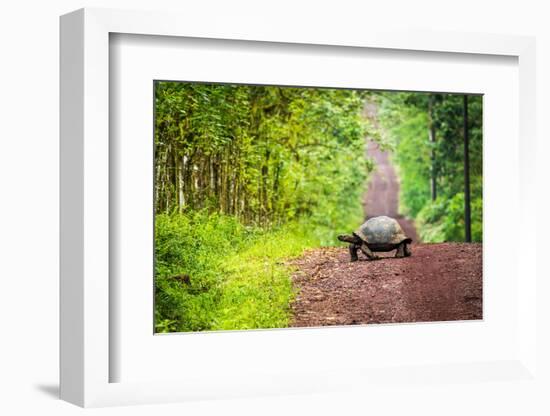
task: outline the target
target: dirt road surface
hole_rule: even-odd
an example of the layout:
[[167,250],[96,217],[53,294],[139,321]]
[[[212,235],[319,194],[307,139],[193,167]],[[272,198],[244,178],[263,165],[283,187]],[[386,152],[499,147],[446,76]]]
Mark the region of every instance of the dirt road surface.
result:
[[293,278],[299,293],[292,305],[294,319],[291,326],[300,327],[364,324],[469,320],[482,318],[482,252],[480,244],[455,243],[414,244],[412,257],[397,259],[388,257],[374,261],[361,260],[351,263],[346,248],[327,248],[311,250],[292,264],[298,269]]

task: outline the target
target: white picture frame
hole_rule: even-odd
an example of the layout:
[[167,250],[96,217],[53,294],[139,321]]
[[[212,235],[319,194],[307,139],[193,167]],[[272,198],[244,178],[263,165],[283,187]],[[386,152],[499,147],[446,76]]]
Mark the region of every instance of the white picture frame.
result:
[[[517,294],[517,332],[513,335],[518,344],[508,356],[495,361],[429,364],[419,362],[412,373],[410,368],[336,368],[319,373],[313,371],[272,373],[262,378],[244,380],[233,373],[222,373],[215,379],[197,376],[170,381],[112,382],[111,365],[120,358],[110,347],[110,323],[113,298],[109,296],[111,267],[109,247],[110,200],[109,116],[110,75],[109,70],[109,34],[147,35],[257,42],[276,42],[281,44],[328,45],[338,48],[350,47],[432,52],[441,54],[499,55],[517,58],[519,71],[519,130],[518,134],[519,196],[518,214],[523,232],[518,243],[521,249],[536,240],[532,175],[535,168],[535,40],[529,37],[462,33],[433,33],[421,30],[404,32],[392,27],[386,29],[360,28],[338,33],[284,30],[276,25],[256,26],[243,20],[236,34],[232,23],[222,21],[206,26],[203,20],[174,14],[100,9],[83,9],[61,17],[61,340],[61,398],[82,407],[192,400],[200,398],[240,397],[257,395],[311,393],[392,384],[410,383],[413,378],[427,384],[464,381],[479,385],[486,379],[515,383],[537,383],[536,339],[536,269],[525,253],[518,249],[517,266],[522,272]],[[325,333],[324,337],[338,336],[337,332]]]

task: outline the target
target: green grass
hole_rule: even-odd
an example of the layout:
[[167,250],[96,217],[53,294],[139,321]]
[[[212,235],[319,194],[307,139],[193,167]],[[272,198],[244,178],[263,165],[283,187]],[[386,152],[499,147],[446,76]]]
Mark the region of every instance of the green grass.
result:
[[307,237],[303,230],[298,225],[270,233],[257,239],[252,245],[228,258],[224,263],[225,280],[222,286],[222,296],[219,306],[217,320],[212,329],[219,329],[228,330],[233,329],[276,328],[287,327],[290,319],[289,304],[295,294],[291,282],[290,276],[292,271],[289,265],[285,264],[287,260],[301,255],[306,247],[318,245],[317,241]]
[[[289,306],[296,293],[291,281],[292,269],[287,260],[301,256],[305,249],[336,242],[334,227],[304,223],[291,223],[279,228],[267,230],[243,226],[232,217],[195,212],[184,214],[160,215],[156,216],[156,332],[179,332],[213,330],[236,330],[260,328],[286,328],[291,318]],[[185,279],[173,277],[185,275]]]

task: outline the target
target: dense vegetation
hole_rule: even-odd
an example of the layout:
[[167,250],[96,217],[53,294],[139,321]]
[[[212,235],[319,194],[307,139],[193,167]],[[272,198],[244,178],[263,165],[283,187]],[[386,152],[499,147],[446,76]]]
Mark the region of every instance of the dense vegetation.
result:
[[367,93],[349,90],[227,85],[169,82],[156,82],[155,87],[155,188],[156,330],[162,332],[227,329],[286,327],[289,319],[288,305],[293,295],[286,260],[303,252],[304,248],[334,243],[334,233],[355,227],[362,217],[360,198],[370,166],[364,156],[366,125],[361,113]]
[[292,88],[277,87],[220,85],[171,82],[157,82],[156,87],[155,157],[156,161],[156,213],[205,209],[233,216],[245,224],[267,226],[283,224],[294,219],[313,216],[319,221],[333,225],[340,215],[333,209],[337,206],[347,208],[355,205],[365,174],[366,161],[363,156],[365,128],[360,114],[363,104],[362,93],[350,90]]
[[[401,181],[400,203],[402,212],[415,219],[422,240],[427,242],[458,241],[465,241],[464,208],[464,96],[459,94],[379,93],[376,98],[380,112],[379,116],[382,132],[386,133],[386,139],[393,148],[393,159],[398,168]],[[472,241],[482,241],[482,96],[469,96],[467,101],[468,111],[469,154],[471,199],[471,233]]]

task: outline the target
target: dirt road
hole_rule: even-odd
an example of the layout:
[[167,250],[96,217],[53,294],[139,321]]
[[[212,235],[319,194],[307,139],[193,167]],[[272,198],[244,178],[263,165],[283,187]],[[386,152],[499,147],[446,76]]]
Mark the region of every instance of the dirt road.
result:
[[328,248],[312,250],[293,264],[299,269],[294,276],[294,284],[300,289],[292,308],[294,319],[291,325],[297,327],[361,324],[482,319],[482,252],[480,244],[453,243],[436,244],[413,244],[413,256],[401,259],[389,258],[373,261],[350,262],[347,250],[342,248]]

